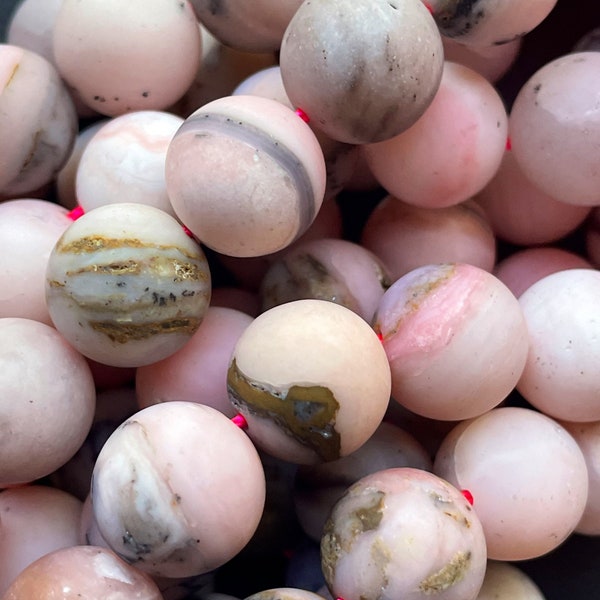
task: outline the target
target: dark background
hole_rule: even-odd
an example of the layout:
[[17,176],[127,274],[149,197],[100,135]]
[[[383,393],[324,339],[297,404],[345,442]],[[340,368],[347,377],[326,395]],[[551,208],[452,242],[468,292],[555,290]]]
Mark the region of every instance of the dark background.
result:
[[[497,86],[509,109],[522,84],[540,67],[552,59],[570,51],[576,41],[591,29],[600,26],[600,2],[596,0],[559,0],[556,7],[547,20],[525,38],[522,52],[512,70]],[[558,549],[546,556],[534,560],[517,563],[519,567],[526,571],[540,587],[548,600],[579,599],[600,599],[600,537],[596,538],[573,535]],[[284,584],[283,573],[286,561],[282,555],[265,553],[249,570],[247,560],[237,559],[225,568],[219,580],[223,588],[219,590],[241,596]],[[5,41],[6,25],[18,0],[0,0],[0,41]],[[359,210],[345,215],[348,234],[353,237],[352,232],[358,230],[365,215]],[[363,201],[352,202],[350,198],[345,207],[366,209]]]

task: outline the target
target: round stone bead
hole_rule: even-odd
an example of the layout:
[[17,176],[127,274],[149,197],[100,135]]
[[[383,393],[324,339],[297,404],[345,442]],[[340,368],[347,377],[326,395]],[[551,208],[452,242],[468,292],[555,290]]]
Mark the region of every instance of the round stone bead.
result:
[[318,142],[310,127],[289,108],[272,99],[240,95],[220,98],[203,106],[187,118],[172,140],[166,156],[166,177],[167,191],[176,214],[205,245],[222,254],[239,257],[261,256],[275,252],[288,246],[305,232],[314,220],[324,198],[326,178],[324,157]]
[[248,421],[248,435],[266,452],[290,462],[311,463],[337,459],[354,451],[370,437],[381,422],[389,401],[390,385],[389,365],[380,342],[368,323],[346,307],[325,300],[303,299],[277,306],[258,316],[242,334],[235,347],[228,373],[229,398]]
[[46,476],[66,463],[82,445],[92,425],[96,396],[91,372],[85,360],[53,327],[36,321],[20,318],[1,318],[0,323],[0,411],[3,433],[0,437],[0,487],[29,482]]
[[314,124],[334,139],[350,143],[371,143],[390,138],[407,129],[421,116],[432,100],[440,82],[443,64],[443,49],[439,32],[429,12],[420,0],[324,0],[317,2],[305,0],[292,18],[283,39],[280,58],[283,81],[291,102],[305,112]]
[[246,545],[258,526],[265,500],[265,479],[259,456],[246,434],[230,420],[217,410],[191,402],[168,402],[143,409],[124,422],[111,436],[103,446],[94,469],[91,495],[95,521],[103,538],[119,555],[143,570],[157,576],[174,577],[189,577],[213,570],[232,558]]
[[0,44],[0,199],[21,197],[49,184],[68,158],[77,132],[77,115],[72,102],[55,68],[45,59],[33,52],[17,46]]
[[61,598],[65,600],[113,600],[117,598],[129,598],[139,600],[162,600],[163,598],[157,586],[150,577],[124,561],[109,550],[100,547],[88,546],[72,546],[45,555],[21,572],[11,585],[2,600],[39,600],[51,598]]
[[124,3],[119,0],[94,0],[83,2],[76,0],[65,0],[62,4],[54,26],[53,44],[55,61],[61,75],[88,106],[103,114],[113,116],[137,110],[163,110],[178,100],[192,83],[201,61],[201,35],[194,12],[188,0],[175,1],[155,0],[134,0]]
[[187,342],[200,325],[210,299],[210,273],[206,258],[200,246],[187,235],[175,219],[157,208],[131,203],[106,205],[90,211],[72,224],[58,241],[50,256],[47,270],[46,297],[50,315],[57,329],[84,355],[98,362],[112,366],[131,367],[156,362],[175,352]]
[[514,407],[505,407],[492,410],[475,419],[463,421],[448,434],[438,451],[434,463],[434,473],[461,489],[468,489],[473,495],[475,508],[485,534],[489,558],[500,560],[522,560],[538,557],[556,548],[574,531],[584,511],[588,494],[588,475],[584,455],[571,435],[554,420],[534,410]]
[[535,72],[520,90],[511,110],[509,124],[513,153],[526,178],[546,193],[562,202],[582,206],[595,206],[600,204],[600,170],[598,166],[598,148],[600,144],[600,112],[597,107],[600,94],[600,52],[589,51],[564,55],[545,65]]
[[487,554],[485,538],[477,514],[458,489],[433,474],[413,468],[396,468],[383,470],[363,478],[349,488],[333,509],[321,541],[322,566],[326,581],[333,597],[417,600],[434,597],[440,600],[475,600],[485,574]]

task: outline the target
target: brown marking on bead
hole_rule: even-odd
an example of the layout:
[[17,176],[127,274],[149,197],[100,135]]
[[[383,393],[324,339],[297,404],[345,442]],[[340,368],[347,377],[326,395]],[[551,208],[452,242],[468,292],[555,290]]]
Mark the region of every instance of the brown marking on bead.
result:
[[248,379],[239,369],[234,358],[228,370],[227,381],[229,395],[232,402],[239,411],[270,419],[301,444],[310,448],[323,460],[334,460],[340,457],[340,435],[335,429],[335,419],[340,405],[329,388],[317,385],[311,386],[293,385],[287,390],[277,390],[272,386]]
[[[389,547],[385,545],[382,539],[377,537],[371,546],[370,554],[373,564],[377,567],[380,577],[380,588],[382,593],[383,593],[389,584],[389,578],[386,571],[388,566],[392,559],[393,554]],[[378,595],[381,597],[382,594]]]
[[43,131],[41,130],[37,130],[34,135],[32,146],[30,151],[25,159],[21,168],[21,174],[25,171],[30,164],[34,158],[38,148]]
[[325,524],[320,546],[322,571],[326,581],[329,586],[333,584],[335,577],[335,570],[339,559],[343,552],[340,536],[336,533],[333,519],[329,518]]
[[365,505],[355,510],[349,517],[354,521],[352,525],[352,532],[353,536],[369,531],[375,530],[379,526],[383,516],[385,493],[378,490],[374,490],[365,495],[368,501]]
[[59,242],[56,246],[56,251],[62,253],[73,253],[77,254],[97,252],[107,250],[123,248],[150,248],[158,250],[174,250],[191,259],[202,260],[200,254],[193,254],[180,247],[172,245],[164,245],[147,242],[134,238],[110,238],[102,236],[86,236],[68,243]]
[[199,327],[201,320],[194,317],[189,317],[185,318],[175,318],[156,322],[136,324],[130,323],[120,323],[112,321],[99,322],[90,320],[89,324],[92,329],[107,336],[112,341],[120,344],[147,339],[157,335],[177,333],[191,336]]
[[20,63],[17,63],[13,68],[13,69],[8,78],[5,85],[5,89],[8,88],[16,74],[20,66]]
[[472,555],[470,551],[458,551],[455,555],[447,564],[438,571],[430,575],[421,581],[419,588],[423,593],[435,593],[443,591],[460,582],[464,577],[470,566]]
[[70,276],[86,273],[93,273],[114,275],[137,274],[141,272],[141,266],[136,262],[130,259],[129,261],[117,262],[104,265],[89,265],[75,271],[67,271],[65,275]]
[[48,280],[48,282],[47,282],[50,287],[57,288],[62,288],[66,286],[67,285],[63,282],[61,282],[54,280]]

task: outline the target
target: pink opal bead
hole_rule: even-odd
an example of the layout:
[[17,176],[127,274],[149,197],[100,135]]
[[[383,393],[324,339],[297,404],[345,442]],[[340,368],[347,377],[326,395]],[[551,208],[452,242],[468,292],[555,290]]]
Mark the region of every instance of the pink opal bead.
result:
[[192,83],[201,61],[201,36],[194,12],[188,0],[175,1],[155,0],[135,0],[124,4],[117,0],[95,0],[82,3],[77,0],[65,0],[61,5],[54,27],[53,40],[54,57],[60,74],[77,93],[83,102],[101,114],[113,116],[137,110],[163,110],[178,100]]
[[480,415],[498,405],[514,388],[524,368],[529,345],[526,324],[518,301],[506,286],[487,271],[465,264],[427,265],[412,271],[395,282],[383,295],[374,319],[374,328],[381,336],[392,374],[392,395],[395,400],[413,412],[435,419],[460,420]]
[[168,402],[143,409],[124,422],[105,443],[96,462],[93,475],[92,498],[94,517],[100,533],[113,550],[137,567],[154,575],[169,577],[188,577],[211,571],[229,560],[242,550],[256,530],[263,510],[265,495],[264,473],[257,452],[245,433],[217,410],[192,402]]
[[230,96],[208,103],[189,116],[173,138],[168,150],[166,162],[167,191],[176,215],[205,245],[222,254],[239,257],[263,256],[285,248],[305,232],[314,220],[323,200],[325,188],[325,165],[321,149],[312,131],[293,111],[274,100],[252,96]]
[[542,190],[528,179],[516,159],[514,152],[506,151],[499,168],[494,177],[474,199],[483,208],[496,235],[500,238],[513,244],[530,246],[555,242],[571,233],[584,222],[591,209],[585,206],[578,206],[561,201],[561,198]]
[[482,189],[492,178],[498,169],[505,149],[508,125],[508,119],[501,96],[486,79],[471,69],[457,63],[445,62],[440,85],[430,105],[418,121],[407,130],[392,138],[365,148],[367,160],[374,175],[387,192],[407,203],[426,208],[442,208],[463,202]]
[[477,514],[460,492],[449,483],[428,472],[410,468],[385,469],[367,476],[352,485],[334,507],[327,523],[321,543],[322,567],[328,587],[334,598],[369,598],[415,600],[434,597],[443,600],[475,600],[484,578],[487,554],[485,538]]
[[337,459],[358,449],[373,433],[381,422],[389,401],[390,385],[389,365],[380,341],[366,321],[346,307],[325,300],[305,299],[276,306],[258,316],[241,335],[232,354],[227,380],[231,402],[248,422],[247,433],[257,446],[276,457],[299,464],[310,464]]
[[153,111],[145,110],[121,115],[103,124],[86,144],[78,164],[76,178],[76,194],[79,205],[86,211],[108,204],[132,202],[153,206],[175,217],[167,192],[165,180],[165,162],[168,147],[173,137],[183,122],[182,118],[163,111]]
[[429,209],[410,205],[392,196],[386,196],[375,208],[367,220],[361,234],[361,244],[380,258],[388,271],[393,282],[413,269],[436,263],[466,263],[491,272],[496,260],[496,241],[492,230],[484,212],[475,202],[469,201],[445,208]]
[[514,294],[518,298],[532,285],[544,277],[563,270],[571,269],[594,268],[591,264],[581,256],[558,247],[545,246],[541,247],[528,248],[514,253],[498,263],[493,272]]
[[33,485],[4,490],[0,495],[0,525],[2,534],[0,538],[0,598],[20,572],[40,557],[52,551],[77,545],[79,541],[79,523],[83,504],[75,497],[61,490],[41,485]]
[[484,530],[489,558],[500,560],[522,560],[541,556],[556,548],[573,532],[583,513],[588,495],[588,476],[584,456],[572,436],[554,420],[538,412],[523,408],[508,407],[495,409],[475,419],[464,421],[452,430],[441,445],[434,462],[434,473],[461,489],[468,489],[474,497],[474,507]]
[[4,600],[44,600],[50,598],[60,598],[64,600],[113,600],[117,598],[129,598],[139,600],[164,600],[156,584],[146,575],[124,561],[111,551],[103,548],[91,546],[71,546],[45,555],[25,569],[13,582],[2,598]]
[[516,566],[510,563],[502,561],[495,561],[489,560],[486,569],[485,577],[480,591],[476,600],[546,600],[546,597],[530,576]]
[[536,186],[560,201],[579,206],[595,206],[600,204],[600,170],[598,166],[598,149],[600,142],[600,112],[598,108],[598,98],[600,94],[600,52],[589,51],[565,55],[554,60],[540,68],[522,87],[512,107],[509,126],[513,153],[523,172]]
[[4,431],[10,434],[0,436],[0,487],[33,481],[49,474],[67,462],[81,446],[92,424],[96,397],[91,372],[85,360],[54,328],[36,321],[20,318],[1,318],[0,326],[0,409]]
[[0,44],[0,198],[16,198],[29,194],[50,183],[66,161],[74,142],[77,129],[77,118],[74,106],[56,70],[50,62],[34,52],[12,45]]
[[597,366],[600,355],[600,320],[598,316],[598,300],[600,292],[600,272],[594,269],[568,269],[546,276],[531,286],[520,296],[519,301],[529,330],[530,346],[526,363],[517,387],[519,391],[530,403],[543,412],[555,418],[579,422],[600,420],[600,406],[598,402],[598,390],[600,386],[600,375]]
[[0,272],[2,276],[0,283],[0,317],[19,317],[39,321],[48,325],[52,324],[45,297],[45,275],[49,257],[58,239],[72,223],[65,209],[53,203],[44,200],[20,199],[0,203]]

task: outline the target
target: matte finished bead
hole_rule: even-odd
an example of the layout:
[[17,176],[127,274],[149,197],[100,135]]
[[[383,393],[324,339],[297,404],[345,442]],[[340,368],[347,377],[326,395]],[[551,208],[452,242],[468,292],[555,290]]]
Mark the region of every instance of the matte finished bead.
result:
[[200,325],[210,299],[210,272],[202,248],[186,235],[180,224],[171,216],[156,208],[137,204],[111,204],[91,211],[73,223],[56,244],[48,263],[46,293],[49,312],[56,327],[84,355],[100,363],[115,366],[138,366],[158,361],[173,353],[187,342]]
[[306,299],[287,303],[273,308],[256,318],[242,334],[236,345],[229,368],[228,381],[230,399],[247,420],[249,437],[266,452],[290,462],[311,464],[324,460],[334,460],[353,452],[371,436],[381,422],[389,401],[390,383],[389,365],[381,344],[369,324],[349,309],[325,300]]
[[166,175],[167,191],[176,214],[201,241],[213,250],[229,256],[246,257],[266,255],[285,248],[303,234],[314,220],[323,200],[326,176],[323,154],[316,138],[308,126],[291,109],[272,99],[241,95],[221,98],[205,105],[188,117],[173,138],[166,156]]
[[294,105],[305,111],[313,123],[334,139],[350,143],[369,143],[387,139],[407,129],[421,116],[431,101],[439,85],[443,63],[443,49],[439,32],[429,12],[420,0],[322,0],[318,2],[305,0],[294,15],[287,29],[282,43],[280,56],[282,76],[288,96]]
[[396,468],[383,470],[363,478],[349,488],[333,509],[321,542],[322,569],[333,597],[417,600],[434,597],[439,600],[475,600],[483,580],[487,555],[484,535],[477,515],[463,495],[449,483],[428,472],[410,468]]
[[154,575],[169,577],[187,577],[211,571],[232,558],[245,546],[257,528],[263,510],[265,495],[265,481],[262,466],[256,450],[244,432],[216,409],[189,402],[168,402],[143,409],[124,422],[105,443],[96,462],[93,475],[92,498],[95,519],[102,537],[121,556],[141,569]]

